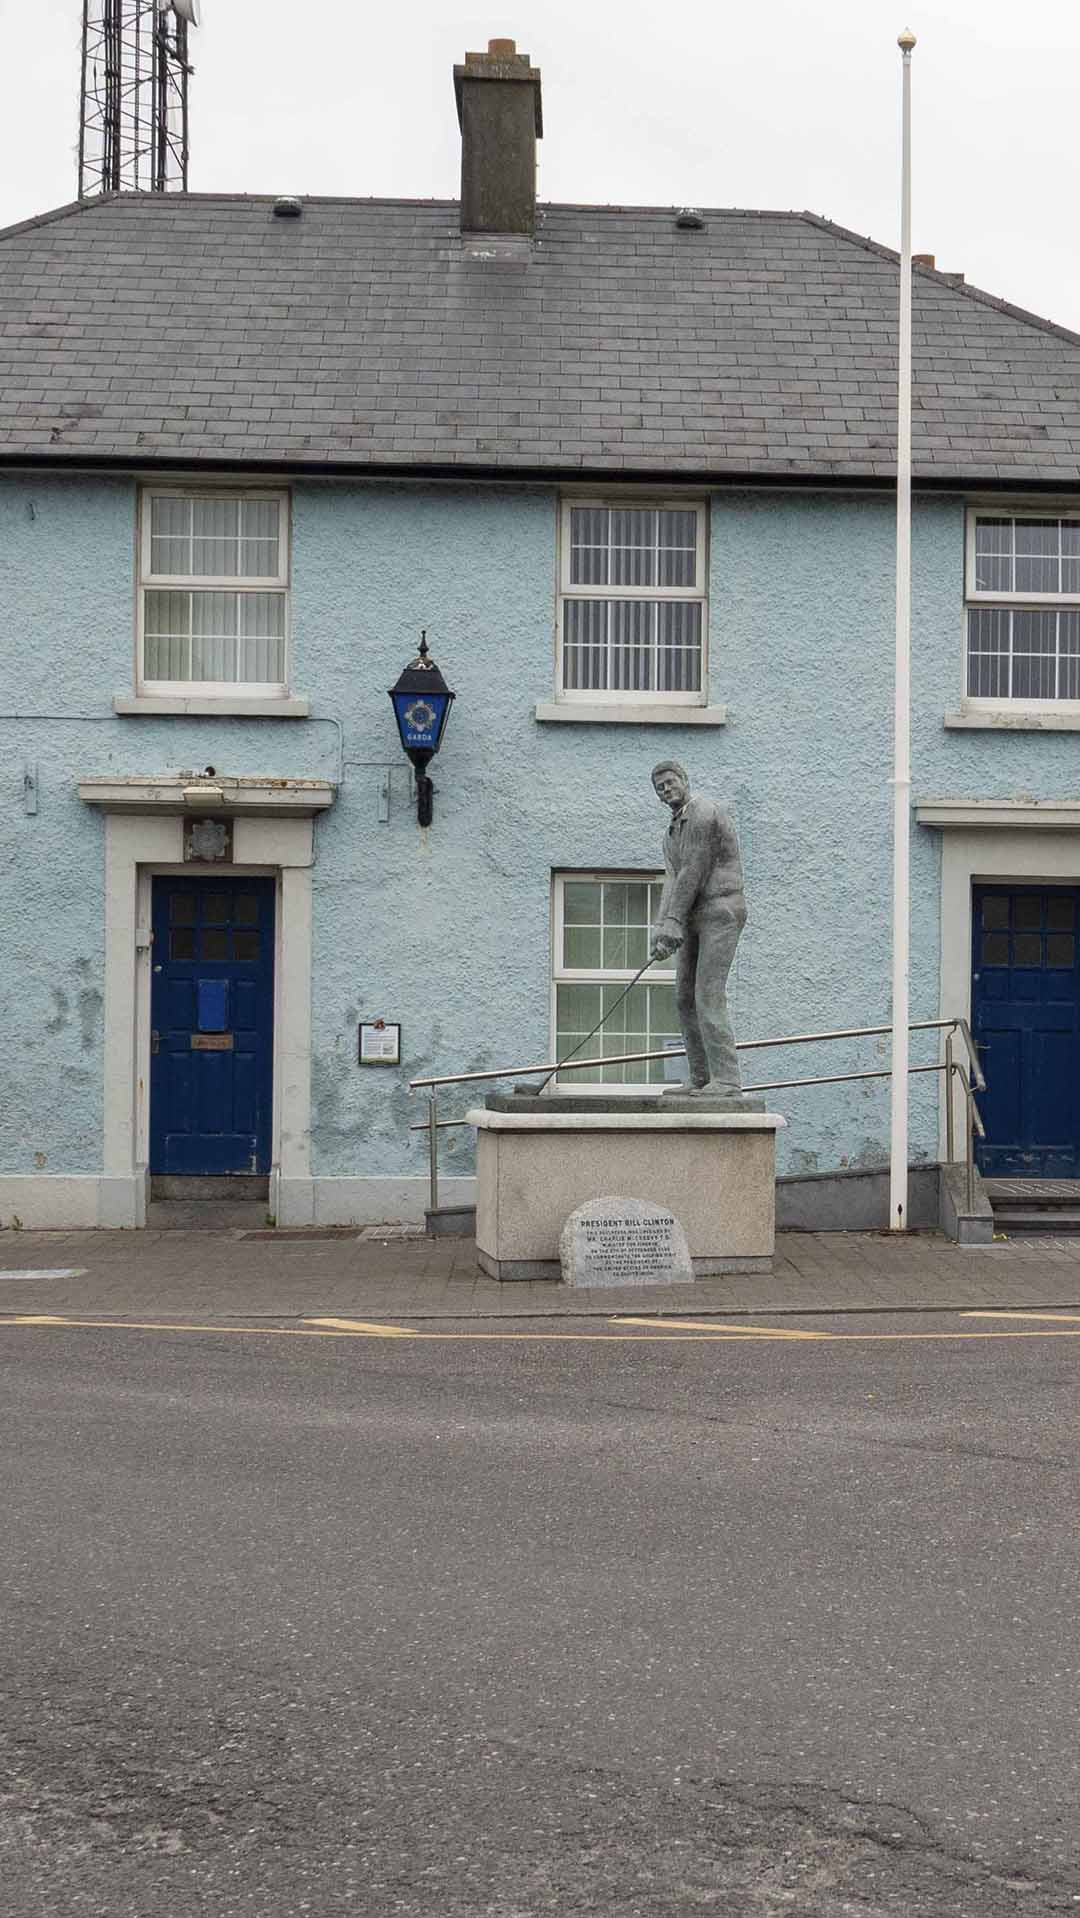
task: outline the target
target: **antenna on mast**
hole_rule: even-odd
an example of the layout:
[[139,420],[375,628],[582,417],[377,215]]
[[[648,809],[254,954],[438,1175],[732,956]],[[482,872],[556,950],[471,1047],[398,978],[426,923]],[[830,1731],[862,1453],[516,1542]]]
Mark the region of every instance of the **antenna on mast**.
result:
[[188,59],[188,28],[199,26],[199,0],[83,0],[82,63],[78,183],[79,199],[120,191],[186,191],[188,186],[188,84],[192,69]]

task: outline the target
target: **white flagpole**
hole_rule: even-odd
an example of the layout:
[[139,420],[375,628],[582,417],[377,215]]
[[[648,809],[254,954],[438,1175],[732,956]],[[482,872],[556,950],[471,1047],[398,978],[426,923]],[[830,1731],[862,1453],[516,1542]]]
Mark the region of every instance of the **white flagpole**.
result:
[[907,29],[897,38],[902,55],[902,138],[900,291],[899,295],[895,683],[894,693],[892,1018],[890,1164],[890,1228],[905,1231],[908,1223],[908,1153],[910,910],[910,667],[912,286],[911,229],[911,53],[917,41]]

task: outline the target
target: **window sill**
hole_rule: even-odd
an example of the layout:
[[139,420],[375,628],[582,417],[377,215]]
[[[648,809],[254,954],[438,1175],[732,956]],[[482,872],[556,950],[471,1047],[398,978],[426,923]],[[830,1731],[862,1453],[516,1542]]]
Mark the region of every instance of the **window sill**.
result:
[[167,695],[159,696],[144,695],[114,696],[113,711],[122,716],[260,717],[284,719],[301,719],[310,716],[310,702],[307,698],[289,697],[246,697],[241,694],[225,694],[219,697]]
[[614,703],[560,701],[537,703],[535,710],[536,722],[543,723],[645,725],[718,727],[728,724],[727,708],[723,705],[690,705],[680,706],[661,703],[620,704]]
[[998,708],[984,708],[962,705],[960,709],[944,714],[943,725],[947,730],[998,730],[1014,732],[1080,732],[1080,707],[1071,707],[1061,711],[1027,708],[1019,703],[1015,711]]

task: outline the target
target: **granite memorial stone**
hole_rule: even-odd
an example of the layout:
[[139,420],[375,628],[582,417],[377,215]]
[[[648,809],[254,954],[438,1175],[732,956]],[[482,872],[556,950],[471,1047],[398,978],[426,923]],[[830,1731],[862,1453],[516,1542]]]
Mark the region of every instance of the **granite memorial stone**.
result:
[[694,1278],[686,1234],[680,1221],[663,1206],[624,1197],[601,1197],[578,1207],[567,1219],[559,1242],[562,1282],[574,1287],[628,1287],[689,1282]]

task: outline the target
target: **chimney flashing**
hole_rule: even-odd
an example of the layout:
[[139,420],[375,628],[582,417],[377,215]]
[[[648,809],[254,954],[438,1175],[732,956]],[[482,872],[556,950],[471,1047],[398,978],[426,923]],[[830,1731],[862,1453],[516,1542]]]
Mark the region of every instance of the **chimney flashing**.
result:
[[534,241],[530,235],[516,232],[504,233],[466,231],[461,234],[461,255],[463,259],[494,265],[518,265],[531,263],[534,255]]

